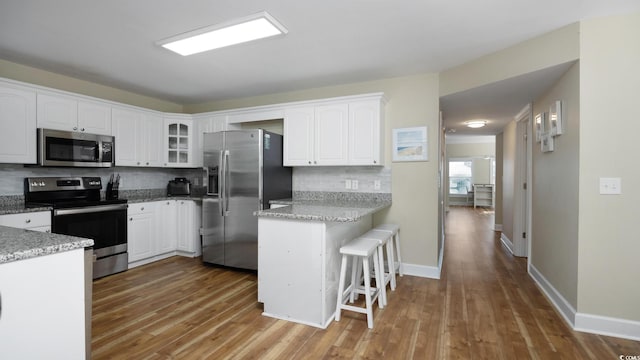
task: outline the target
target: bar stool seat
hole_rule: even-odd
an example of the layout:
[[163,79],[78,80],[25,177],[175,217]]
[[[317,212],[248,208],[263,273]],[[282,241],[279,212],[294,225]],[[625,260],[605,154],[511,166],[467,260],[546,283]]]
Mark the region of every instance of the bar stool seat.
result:
[[394,242],[395,252],[394,250],[397,260],[394,260],[395,269],[402,278],[404,273],[402,264],[400,248],[400,229],[399,225],[395,224],[388,223],[386,224],[382,224],[377,226],[372,230],[381,231],[385,231],[391,233],[393,244]]
[[[377,240],[362,237],[358,237],[341,247],[340,250],[342,257],[336,307],[335,320],[339,322],[342,309],[366,314],[368,328],[373,328],[373,302],[377,300],[379,308],[383,309],[384,305],[381,299],[381,287],[384,287],[379,263],[378,248],[379,244]],[[373,258],[376,286],[372,288],[371,283],[370,276],[364,276],[364,286],[360,286],[360,281],[356,281],[356,270],[361,264],[365,274],[370,274],[369,263],[369,258]],[[347,304],[348,299],[352,299],[357,292],[365,295],[365,308]],[[353,260],[351,265],[352,273],[351,284],[345,290],[346,275],[349,259]]]

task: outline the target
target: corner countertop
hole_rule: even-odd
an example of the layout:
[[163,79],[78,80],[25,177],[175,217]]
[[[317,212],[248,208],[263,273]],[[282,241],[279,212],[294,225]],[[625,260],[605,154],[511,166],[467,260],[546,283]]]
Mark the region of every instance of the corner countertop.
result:
[[69,251],[76,249],[90,247],[94,245],[94,240],[72,236],[33,231],[3,226],[0,226],[0,264],[20,260]]
[[270,201],[270,204],[286,205],[285,206],[271,209],[253,212],[255,216],[297,220],[331,222],[355,222],[366,216],[384,209],[391,206],[392,203],[390,198],[375,196],[368,197],[360,194],[356,197],[350,196],[306,196],[303,198],[296,198],[295,193],[293,199],[283,199]]

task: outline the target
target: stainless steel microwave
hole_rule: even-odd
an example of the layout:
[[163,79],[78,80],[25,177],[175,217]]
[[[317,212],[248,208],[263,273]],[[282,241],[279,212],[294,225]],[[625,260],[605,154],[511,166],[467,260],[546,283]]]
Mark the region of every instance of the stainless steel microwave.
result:
[[38,164],[41,166],[74,167],[110,167],[114,166],[114,138],[113,136],[64,131],[38,128]]

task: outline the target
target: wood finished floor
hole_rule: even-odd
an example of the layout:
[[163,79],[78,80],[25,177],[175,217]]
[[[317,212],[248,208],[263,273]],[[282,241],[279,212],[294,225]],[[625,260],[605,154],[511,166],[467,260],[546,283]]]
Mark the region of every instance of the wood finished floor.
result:
[[453,207],[447,217],[447,241],[441,280],[436,280],[407,276],[399,279],[397,290],[389,294],[389,304],[383,311],[376,308],[374,329],[368,331],[364,315],[344,311],[341,321],[333,323],[324,330],[261,316],[261,307],[257,300],[257,278],[255,274],[203,266],[199,259],[174,257],[94,281],[92,359],[322,359],[326,358],[397,359],[618,359],[620,355],[640,355],[640,342],[575,332],[567,326],[526,273],[526,259],[514,258],[501,246],[498,233],[491,231],[493,213],[480,209]]

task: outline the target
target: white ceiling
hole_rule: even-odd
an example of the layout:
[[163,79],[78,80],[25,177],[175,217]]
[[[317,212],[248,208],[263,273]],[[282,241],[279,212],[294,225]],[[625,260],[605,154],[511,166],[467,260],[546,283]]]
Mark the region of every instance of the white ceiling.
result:
[[[428,72],[438,72],[582,19],[640,10],[640,0],[456,0],[334,0],[316,1],[272,0],[121,0],[99,1],[75,0],[1,0],[0,5],[0,58],[54,72],[183,104],[187,104],[297,90]],[[287,35],[183,57],[157,46],[154,42],[177,34],[259,12],[267,11],[289,29]],[[446,108],[457,107],[457,100],[469,101],[471,93],[450,96],[442,100]],[[479,104],[489,104],[489,95]]]

